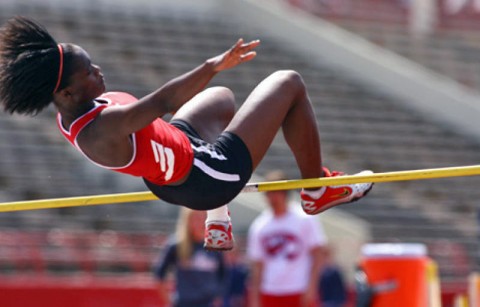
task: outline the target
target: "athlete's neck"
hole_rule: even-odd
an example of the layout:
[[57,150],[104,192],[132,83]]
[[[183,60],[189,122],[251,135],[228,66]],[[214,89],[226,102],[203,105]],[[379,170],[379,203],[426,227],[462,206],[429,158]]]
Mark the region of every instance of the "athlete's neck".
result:
[[61,114],[62,119],[62,123],[67,130],[73,122],[78,118],[93,109],[97,104],[94,100],[87,103],[84,103],[80,105],[78,105],[74,108],[57,107],[58,112]]

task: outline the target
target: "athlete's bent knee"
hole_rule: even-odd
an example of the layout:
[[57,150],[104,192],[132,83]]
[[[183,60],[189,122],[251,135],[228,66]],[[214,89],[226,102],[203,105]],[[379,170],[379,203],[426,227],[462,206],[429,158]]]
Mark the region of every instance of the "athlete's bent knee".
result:
[[222,99],[233,103],[235,102],[235,97],[233,92],[229,88],[221,86],[214,86],[216,87],[211,87],[206,89],[205,91]]
[[304,82],[302,77],[297,71],[293,70],[280,70],[275,72],[271,75],[271,76],[275,78],[280,82],[281,82],[294,86],[302,88],[304,87]]
[[221,103],[219,107],[218,105],[220,112],[226,115],[224,116],[230,120],[234,115],[235,113],[235,97],[233,91],[226,87],[217,86],[219,87],[214,87],[211,89],[217,92],[215,93],[221,97],[220,101]]

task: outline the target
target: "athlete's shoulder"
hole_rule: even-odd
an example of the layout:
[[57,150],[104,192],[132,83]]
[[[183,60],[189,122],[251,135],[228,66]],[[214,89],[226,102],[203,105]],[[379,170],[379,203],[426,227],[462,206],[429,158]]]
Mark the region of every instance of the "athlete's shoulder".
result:
[[117,104],[127,104],[132,103],[138,101],[138,99],[134,96],[128,93],[124,92],[107,92],[103,94],[97,99],[103,100],[101,99],[106,100],[110,103]]

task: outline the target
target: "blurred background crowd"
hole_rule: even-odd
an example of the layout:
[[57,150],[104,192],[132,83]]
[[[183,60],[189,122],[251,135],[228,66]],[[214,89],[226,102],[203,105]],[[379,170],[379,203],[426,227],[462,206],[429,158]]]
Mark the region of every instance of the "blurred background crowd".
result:
[[[480,73],[480,2],[475,0],[208,0],[202,1],[0,0],[0,23],[15,15],[29,16],[41,22],[61,42],[73,42],[85,48],[104,72],[108,90],[126,91],[140,97],[233,44],[239,37],[262,40],[254,61],[217,76],[210,84],[227,86],[234,91],[239,106],[260,79],[279,69],[295,69],[304,77],[316,111],[326,165],[352,173],[362,169],[384,172],[477,164],[480,144],[478,113]],[[0,213],[0,302],[9,300],[4,289],[14,293],[17,306],[44,306],[39,303],[29,305],[25,291],[73,288],[103,289],[118,300],[114,303],[97,299],[78,306],[158,306],[159,297],[173,301],[179,294],[176,280],[191,273],[180,272],[187,258],[165,259],[174,249],[177,218],[182,215],[178,207],[157,201],[139,203]],[[320,306],[352,306],[355,294],[354,271],[363,244],[370,242],[418,242],[426,245],[430,256],[438,263],[445,306],[451,303],[450,294],[465,290],[467,275],[479,268],[479,177],[454,178],[377,184],[368,198],[312,218],[312,222],[320,233],[308,246],[318,249],[321,260],[315,280],[319,283],[329,273],[338,286],[325,293],[338,293],[338,302]],[[113,193],[145,190],[141,181],[102,170],[90,165],[65,142],[52,124],[56,110],[52,109],[34,119],[0,113],[0,202]],[[199,255],[194,262],[214,274],[198,281],[220,278],[219,292],[213,295],[215,306],[256,306],[251,299],[253,263],[265,259],[257,244],[249,242],[254,220],[266,211],[275,216],[271,196],[245,192],[230,205],[237,248],[212,258],[212,254]],[[267,171],[281,168],[288,179],[299,178],[295,162],[282,138],[278,138],[251,180],[264,182]],[[139,293],[138,297],[113,291],[119,287]],[[80,298],[72,294],[68,299],[80,302],[93,291]],[[50,306],[67,306],[60,298]],[[187,292],[200,286],[183,284]],[[315,287],[315,297],[321,297],[321,287]],[[296,201],[297,193],[291,192],[291,200]],[[191,248],[186,255],[196,255]]]

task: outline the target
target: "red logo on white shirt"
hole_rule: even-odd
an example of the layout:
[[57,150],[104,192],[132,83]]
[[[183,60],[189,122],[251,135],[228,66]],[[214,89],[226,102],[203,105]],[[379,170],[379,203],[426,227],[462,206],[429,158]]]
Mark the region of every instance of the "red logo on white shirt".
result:
[[285,258],[289,260],[293,260],[298,257],[299,253],[301,249],[301,243],[299,239],[294,235],[290,233],[273,233],[266,236],[262,239],[262,245],[265,250],[266,255],[269,257],[280,257]]

